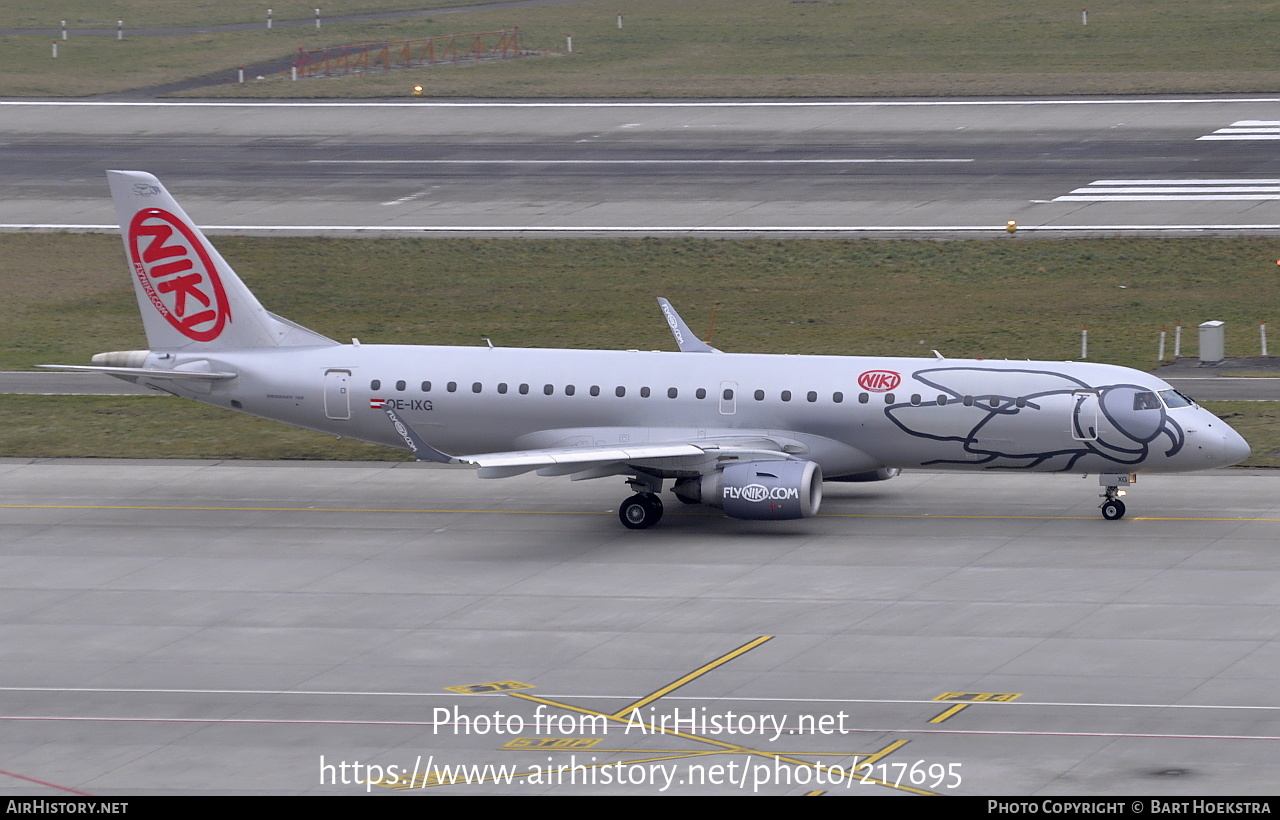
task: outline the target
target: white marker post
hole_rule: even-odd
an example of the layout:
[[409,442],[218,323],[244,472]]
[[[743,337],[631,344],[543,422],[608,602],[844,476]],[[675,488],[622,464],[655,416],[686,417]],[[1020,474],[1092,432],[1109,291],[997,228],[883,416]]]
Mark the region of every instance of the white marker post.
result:
[[67,22],[63,19],[61,22],[61,38],[64,42],[68,39],[67,26]]
[[1260,335],[1261,357],[1268,357],[1268,353],[1266,331],[1266,325],[1265,320],[1260,320]]
[[117,28],[117,40],[119,41],[123,39],[123,21],[118,19]]
[[273,9],[268,8],[267,13],[267,29],[269,30],[273,28]]
[[321,28],[320,8],[314,8],[315,16],[315,26],[317,30]]
[[617,27],[620,31],[623,27],[623,16],[620,12],[617,16]]
[[1165,358],[1166,332],[1166,328],[1162,325],[1159,335],[1159,344],[1157,361],[1163,362]]
[[55,59],[57,58],[57,54],[58,44],[56,40],[52,41],[52,58]]
[[1082,324],[1081,341],[1081,359],[1087,359],[1087,342],[1088,336],[1087,325]]
[[244,84],[244,69],[242,65],[238,70],[238,84]]
[[291,80],[296,82],[297,78],[297,65],[292,65],[291,68]]
[[1181,320],[1177,321],[1175,326],[1174,347],[1173,355],[1176,360],[1181,356],[1180,349],[1181,345],[1182,325]]
[[567,39],[567,53],[573,53],[572,44],[572,35],[566,35]]
[[1082,25],[1087,27],[1087,9],[1082,9]]

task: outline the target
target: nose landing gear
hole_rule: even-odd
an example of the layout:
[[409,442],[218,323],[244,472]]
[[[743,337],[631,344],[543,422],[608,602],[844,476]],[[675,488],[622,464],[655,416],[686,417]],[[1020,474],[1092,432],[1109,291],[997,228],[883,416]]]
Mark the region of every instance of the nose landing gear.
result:
[[1119,488],[1136,482],[1136,474],[1101,474],[1099,478],[1100,485],[1104,487],[1103,500],[1100,509],[1105,520],[1117,520],[1124,517],[1127,508],[1121,498],[1127,492]]

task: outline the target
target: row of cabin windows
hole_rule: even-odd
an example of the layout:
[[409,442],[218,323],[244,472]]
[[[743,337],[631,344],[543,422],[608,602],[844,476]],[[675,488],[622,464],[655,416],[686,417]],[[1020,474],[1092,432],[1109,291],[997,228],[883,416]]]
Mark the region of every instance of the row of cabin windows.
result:
[[[973,406],[982,402],[967,394],[961,401],[966,406]],[[806,402],[814,403],[818,402],[818,392],[809,390],[805,395]],[[918,393],[910,396],[910,403],[915,406],[927,403]],[[780,391],[780,401],[791,402],[794,394],[789,390]],[[722,400],[731,401],[735,398],[733,389],[725,388],[722,394]],[[861,405],[870,402],[870,394],[862,391],[856,399]],[[445,384],[445,391],[452,393],[457,392],[459,383],[451,381]],[[844,393],[837,391],[832,394],[832,401],[837,404],[844,403]],[[885,404],[893,404],[897,401],[895,393],[883,393]],[[576,395],[576,386],[567,384],[563,389],[564,395],[571,396]],[[934,401],[939,407],[948,404],[948,396],[939,394]],[[766,397],[765,390],[754,390],[753,398],[757,401],[764,401]],[[548,396],[555,395],[555,386],[547,383],[541,391]],[[702,400],[707,397],[707,389],[698,387],[695,392],[696,399]],[[504,382],[497,385],[496,390],[498,394],[507,394],[510,386]],[[530,384],[519,384],[517,390],[520,395],[529,395]],[[420,386],[422,392],[432,392],[433,385],[431,381],[423,381]],[[475,382],[470,387],[472,393],[479,394],[484,390],[481,382]],[[677,388],[671,387],[667,389],[667,398],[676,399],[680,393]],[[601,388],[597,385],[592,385],[587,392],[594,397],[601,395]],[[407,389],[407,384],[403,379],[395,382],[395,390],[402,392]],[[639,389],[639,395],[644,398],[651,397],[652,390],[646,386]],[[381,380],[375,379],[369,384],[372,391],[379,391],[382,385]],[[613,392],[619,398],[626,396],[626,388],[618,385]],[[999,407],[1002,399],[992,396],[987,401],[991,407]],[[1026,407],[1026,398],[1019,397],[1014,401],[1017,408]]]

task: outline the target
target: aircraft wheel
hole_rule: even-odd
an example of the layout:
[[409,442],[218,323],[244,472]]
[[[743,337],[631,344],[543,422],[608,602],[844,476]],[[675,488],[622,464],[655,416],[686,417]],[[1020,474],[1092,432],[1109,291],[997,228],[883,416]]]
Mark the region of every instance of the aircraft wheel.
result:
[[1123,502],[1117,499],[1110,499],[1101,504],[1101,509],[1104,519],[1109,520],[1117,520],[1125,516],[1126,508]]
[[647,494],[646,499],[650,506],[655,516],[653,524],[656,524],[661,521],[664,514],[664,505],[660,497],[655,494]]
[[662,516],[663,510],[660,502],[653,494],[636,494],[627,499],[619,506],[619,518],[623,525],[630,529],[644,529],[654,526]]

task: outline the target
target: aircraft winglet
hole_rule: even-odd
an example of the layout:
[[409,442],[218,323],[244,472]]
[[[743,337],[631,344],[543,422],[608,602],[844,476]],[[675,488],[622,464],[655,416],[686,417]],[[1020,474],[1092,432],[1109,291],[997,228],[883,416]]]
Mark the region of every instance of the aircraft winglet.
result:
[[430,446],[406,423],[400,419],[393,409],[384,406],[384,411],[394,427],[416,459],[420,461],[430,461],[449,464],[458,463],[457,459]]
[[721,351],[707,344],[694,335],[690,330],[687,325],[667,299],[658,296],[657,300],[664,316],[681,352],[708,353],[720,353]]

